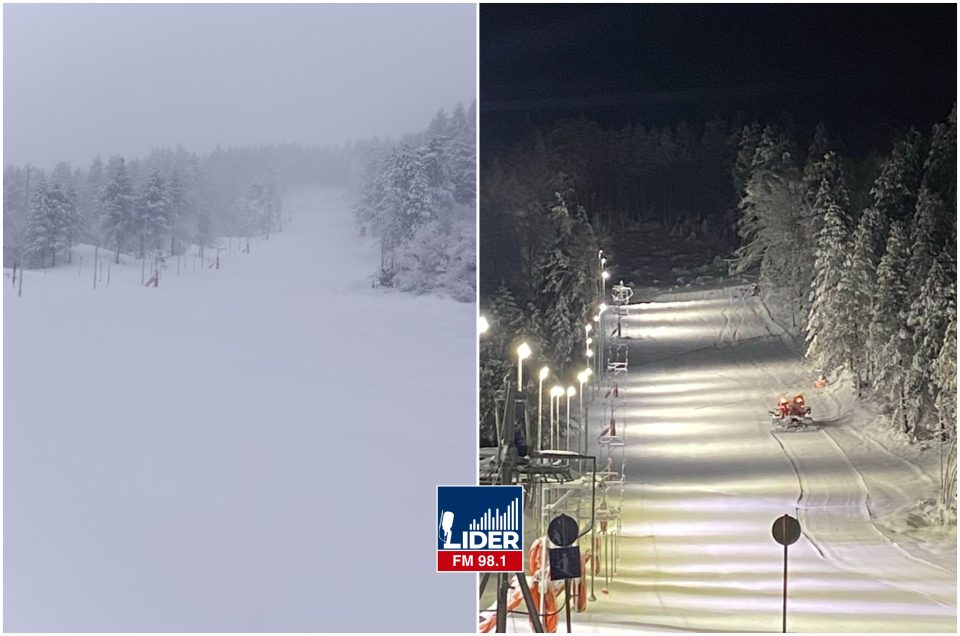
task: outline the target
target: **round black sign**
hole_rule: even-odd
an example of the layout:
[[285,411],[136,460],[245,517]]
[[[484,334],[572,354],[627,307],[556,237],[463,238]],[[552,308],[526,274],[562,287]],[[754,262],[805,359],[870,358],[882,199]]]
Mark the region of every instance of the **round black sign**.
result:
[[799,538],[801,534],[801,529],[798,520],[788,515],[783,515],[774,522],[772,529],[773,536],[777,543],[784,545],[789,545],[795,543]]
[[579,533],[579,528],[577,523],[572,517],[562,514],[552,520],[548,527],[547,533],[549,538],[555,545],[563,547],[569,546],[575,542]]

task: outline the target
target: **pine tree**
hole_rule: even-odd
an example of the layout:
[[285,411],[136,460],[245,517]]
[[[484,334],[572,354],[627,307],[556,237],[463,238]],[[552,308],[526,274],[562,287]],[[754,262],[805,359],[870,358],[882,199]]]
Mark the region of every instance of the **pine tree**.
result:
[[161,248],[161,242],[171,228],[171,204],[165,180],[158,169],[154,169],[145,184],[138,203],[136,223],[139,231],[140,241],[140,259],[145,258],[146,248],[157,249]]
[[563,197],[559,193],[550,209],[550,216],[556,228],[551,248],[544,253],[537,269],[537,275],[541,283],[539,309],[543,319],[544,334],[549,357],[562,371],[577,358],[574,353],[581,341],[581,323],[588,310],[589,299],[586,290],[590,288],[587,278],[591,270],[584,267],[578,262],[573,231],[577,221],[569,210]]
[[[183,224],[187,216],[188,209],[186,186],[182,169],[177,165],[172,171],[167,182],[167,190],[169,206],[169,221],[171,234],[176,238],[178,242],[182,239],[185,233]],[[182,253],[182,249],[177,245],[176,253]]]
[[937,397],[937,385],[934,381],[933,365],[941,349],[952,309],[956,304],[956,277],[955,266],[950,255],[943,253],[933,260],[918,297],[909,310],[906,323],[912,337],[912,362],[907,370],[905,383],[907,417],[911,430],[915,433],[933,422],[935,415],[935,405]]
[[921,187],[911,227],[910,242],[911,240],[910,255],[907,268],[907,281],[911,291],[911,298],[916,298],[936,255],[942,247],[944,242],[945,208],[939,197],[923,185]]
[[917,198],[922,169],[922,136],[912,128],[897,140],[890,155],[883,163],[870,193],[874,200],[874,206],[889,219],[905,221],[911,217]]
[[51,232],[48,245],[52,261],[52,266],[56,267],[58,254],[68,254],[68,261],[71,260],[69,255],[73,240],[80,227],[80,221],[77,209],[75,194],[70,186],[65,186],[61,181],[56,180],[47,191],[45,208],[48,216],[48,226]]
[[957,411],[956,407],[957,395],[957,343],[956,304],[947,307],[948,318],[942,346],[933,365],[933,382],[936,392],[935,406],[938,414],[938,425],[940,449],[941,473],[939,499],[942,510],[952,509],[955,517],[957,504],[956,495],[957,473],[956,455],[957,433]]
[[908,258],[906,231],[902,222],[894,221],[891,225],[884,254],[877,268],[877,290],[868,341],[869,355],[879,363],[873,381],[874,390],[880,394],[890,396],[895,406],[895,418],[900,421],[904,431],[908,431],[904,408],[905,392],[904,382],[905,378],[904,369],[910,362],[910,351],[909,334],[906,329],[906,315],[908,296],[906,269]]
[[956,219],[957,133],[956,108],[955,102],[946,122],[935,125],[932,133],[930,149],[924,164],[924,183],[931,192],[939,195],[947,208],[947,218]]
[[34,184],[29,199],[29,211],[24,228],[23,255],[28,265],[46,267],[47,256],[50,252],[54,243],[56,230],[48,203],[48,188],[45,176],[41,171],[34,178]]
[[745,187],[745,193],[739,204],[741,212],[738,228],[742,244],[737,253],[737,272],[744,272],[759,266],[762,279],[775,286],[790,285],[795,282],[795,268],[799,243],[797,218],[799,201],[798,175],[792,159],[792,141],[768,125],[762,134],[754,155],[752,172]]
[[134,210],[133,193],[125,163],[122,157],[114,157],[109,164],[110,178],[105,187],[101,198],[102,202],[103,217],[101,221],[105,238],[115,246],[115,262],[119,264],[119,256],[130,237],[135,235],[137,228]]
[[744,127],[739,135],[738,143],[738,150],[733,169],[733,178],[734,186],[739,197],[743,198],[746,191],[746,185],[753,171],[753,161],[763,130],[758,121]]
[[837,289],[844,300],[844,311],[849,317],[851,341],[854,353],[853,360],[857,379],[861,378],[869,384],[872,380],[875,361],[866,345],[869,337],[870,318],[874,315],[877,293],[877,269],[884,249],[888,222],[876,209],[871,207],[863,212],[854,234],[852,247],[845,260],[844,269]]
[[824,175],[814,208],[815,215],[822,219],[822,226],[817,236],[817,246],[813,280],[810,296],[810,311],[807,326],[807,355],[822,369],[831,369],[837,366],[850,363],[853,352],[853,317],[849,313],[850,307],[842,293],[841,282],[847,245],[846,212],[835,196],[836,189],[828,175]]

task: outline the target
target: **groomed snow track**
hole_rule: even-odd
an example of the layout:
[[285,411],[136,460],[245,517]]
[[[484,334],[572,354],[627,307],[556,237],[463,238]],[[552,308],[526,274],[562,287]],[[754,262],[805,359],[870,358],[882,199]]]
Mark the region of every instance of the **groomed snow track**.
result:
[[[627,451],[627,493],[624,503],[624,539],[617,576],[609,591],[585,612],[574,616],[575,631],[780,631],[782,548],[771,538],[772,521],[785,512],[799,517],[805,535],[790,550],[789,631],[956,632],[956,572],[954,564],[937,564],[910,554],[886,538],[871,522],[866,482],[832,436],[848,424],[837,399],[813,388],[811,370],[759,298],[743,298],[732,288],[661,296],[656,302],[634,304],[622,326],[632,367],[620,385],[628,400],[623,419],[632,442]],[[821,430],[792,433],[772,433],[767,412],[778,395],[804,392]],[[917,469],[878,448],[876,463],[887,481],[896,482],[899,472]]]

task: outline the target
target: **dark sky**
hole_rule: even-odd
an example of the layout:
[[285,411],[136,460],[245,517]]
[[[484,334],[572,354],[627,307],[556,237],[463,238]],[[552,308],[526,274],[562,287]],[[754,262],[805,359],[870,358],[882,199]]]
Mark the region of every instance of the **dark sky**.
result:
[[630,121],[651,124],[704,121],[717,113],[732,121],[738,117],[773,119],[790,112],[804,135],[821,119],[852,154],[873,148],[885,149],[895,131],[912,124],[926,133],[933,122],[944,120],[956,98],[956,5],[496,5],[481,4],[481,125],[483,145],[494,148],[532,126],[546,126],[558,118],[584,114],[612,126]]

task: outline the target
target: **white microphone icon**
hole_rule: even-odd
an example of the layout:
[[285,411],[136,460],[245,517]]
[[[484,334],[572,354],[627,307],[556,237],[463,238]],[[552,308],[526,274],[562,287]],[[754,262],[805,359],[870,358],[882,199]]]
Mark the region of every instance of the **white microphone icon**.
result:
[[446,548],[455,547],[459,547],[459,545],[453,545],[451,541],[452,535],[452,530],[454,519],[454,513],[451,511],[442,511],[441,516],[440,528],[443,533],[444,547]]

